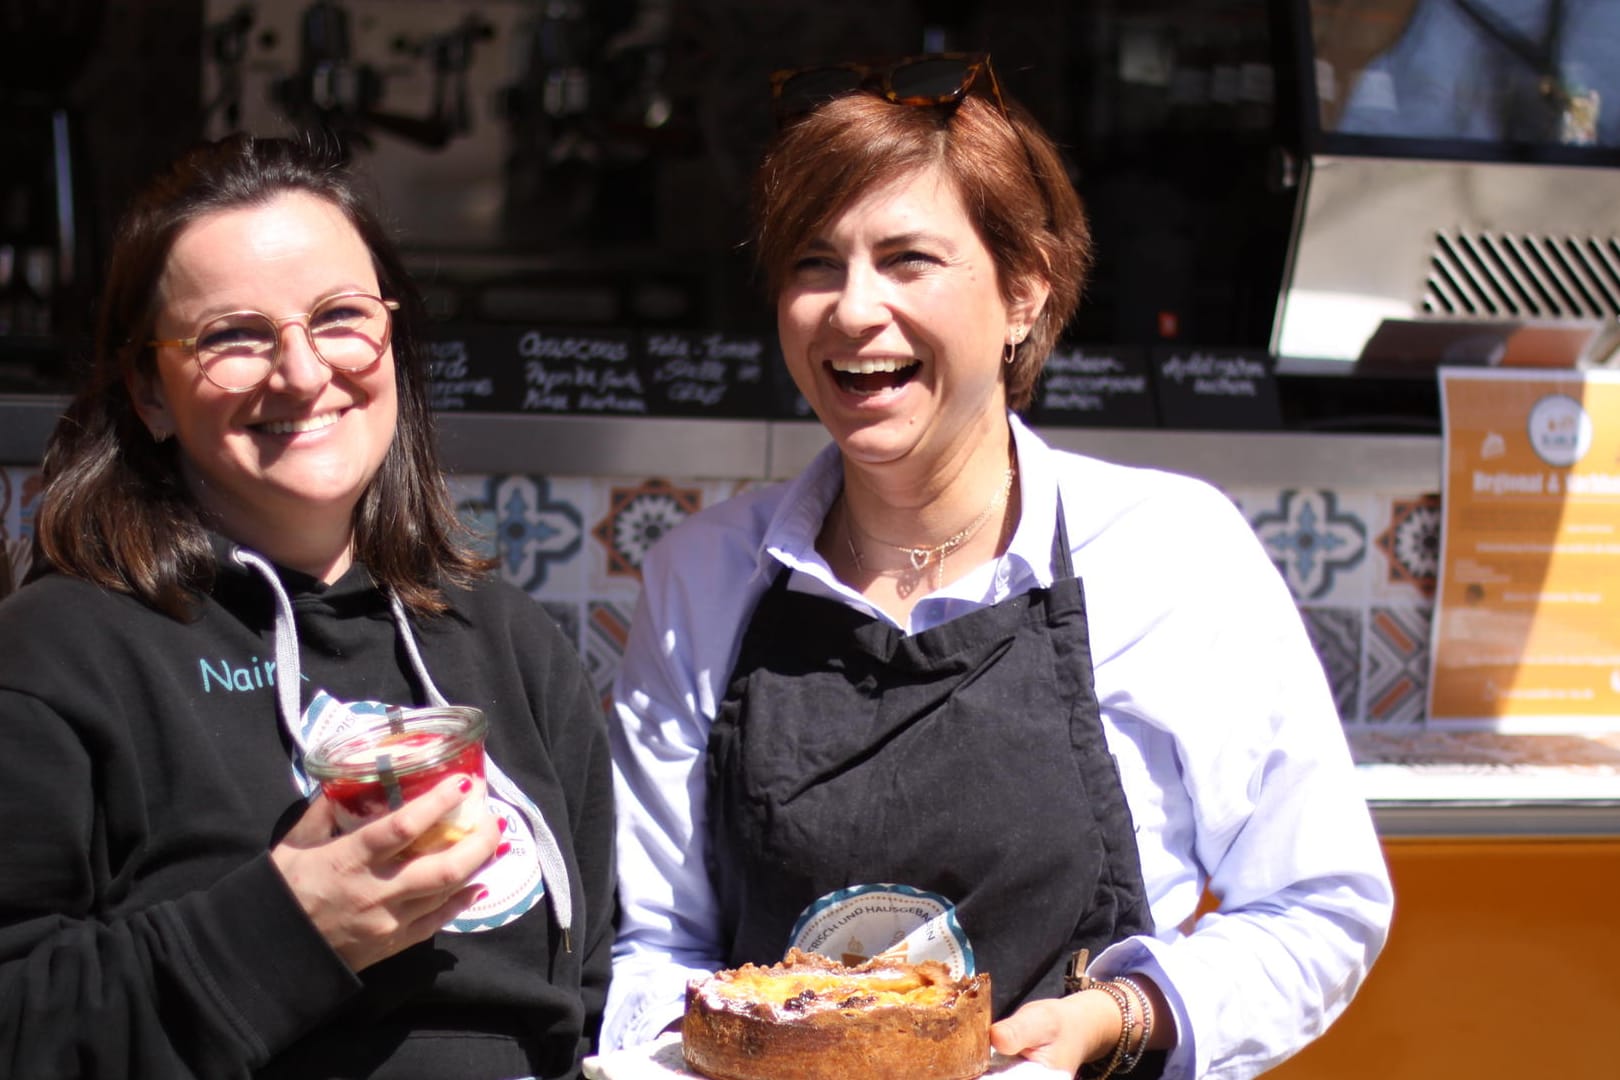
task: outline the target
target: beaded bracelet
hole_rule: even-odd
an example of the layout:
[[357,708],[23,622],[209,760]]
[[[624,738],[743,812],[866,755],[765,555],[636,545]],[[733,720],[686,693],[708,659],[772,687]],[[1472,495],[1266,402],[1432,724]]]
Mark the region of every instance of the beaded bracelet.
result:
[[1133,1006],[1129,995],[1112,981],[1098,981],[1092,980],[1088,989],[1101,991],[1111,997],[1122,1012],[1122,1027],[1120,1037],[1106,1063],[1101,1070],[1093,1075],[1093,1080],[1106,1080],[1118,1070],[1126,1054],[1132,1032],[1135,1026]]
[[1153,1026],[1153,1012],[1149,999],[1140,984],[1130,976],[1117,976],[1113,982],[1129,989],[1137,998],[1140,1006],[1142,1018],[1142,1032],[1134,1052],[1127,1053],[1121,1063],[1118,1071],[1125,1073],[1133,1072],[1140,1062],[1147,1049]]

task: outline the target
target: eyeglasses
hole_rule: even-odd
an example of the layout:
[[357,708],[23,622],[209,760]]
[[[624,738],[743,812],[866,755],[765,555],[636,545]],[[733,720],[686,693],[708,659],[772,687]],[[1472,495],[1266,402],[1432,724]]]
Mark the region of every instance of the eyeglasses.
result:
[[984,75],[984,86],[1004,117],[1008,112],[988,53],[941,53],[906,57],[883,65],[848,63],[781,70],[771,76],[772,101],[779,129],[810,113],[829,100],[859,91],[873,92],[893,103],[913,107],[958,106]]
[[202,323],[193,338],[148,341],[150,347],[190,347],[203,376],[216,387],[231,393],[246,393],[265,383],[279,360],[282,328],[289,323],[301,324],[318,358],[331,370],[356,373],[375,364],[387,348],[391,337],[392,312],[399,309],[399,302],[360,292],[335,294],[318,302],[310,311],[274,319],[258,311],[239,311],[213,317]]

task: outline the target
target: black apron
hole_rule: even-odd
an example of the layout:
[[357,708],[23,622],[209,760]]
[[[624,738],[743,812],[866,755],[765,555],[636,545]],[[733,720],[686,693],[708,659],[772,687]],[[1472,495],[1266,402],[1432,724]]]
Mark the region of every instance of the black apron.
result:
[[898,883],[936,892],[953,902],[980,969],[991,974],[998,1019],[1030,999],[1062,996],[1065,961],[1079,947],[1096,953],[1124,936],[1152,929],[1131,818],[1099,718],[1081,583],[1074,576],[1060,505],[1053,549],[1054,583],[911,636],[831,599],[787,590],[787,568],[772,581],[744,633],[738,662],[710,733],[707,758],[708,867],[719,901],[728,963],[779,961],[799,913],[828,892],[858,884]]

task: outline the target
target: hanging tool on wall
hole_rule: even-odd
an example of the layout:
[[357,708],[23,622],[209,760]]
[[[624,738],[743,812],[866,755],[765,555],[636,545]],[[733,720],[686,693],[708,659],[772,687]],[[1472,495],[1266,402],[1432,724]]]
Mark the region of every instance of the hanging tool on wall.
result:
[[300,21],[299,62],[296,72],[272,83],[271,96],[299,128],[323,130],[337,137],[346,149],[371,145],[373,131],[382,132],[434,150],[442,147],[471,126],[471,112],[467,105],[466,75],[477,43],[493,37],[494,26],[476,14],[468,14],[450,30],[415,41],[402,38],[393,43],[396,53],[430,59],[435,81],[432,112],[425,116],[409,116],[382,109],[385,75],[376,65],[354,61],[349,10],[334,0],[317,0],[306,8]]

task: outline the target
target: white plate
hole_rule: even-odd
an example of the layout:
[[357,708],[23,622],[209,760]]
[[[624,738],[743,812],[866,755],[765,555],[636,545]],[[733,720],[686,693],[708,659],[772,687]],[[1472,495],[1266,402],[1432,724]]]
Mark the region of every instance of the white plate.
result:
[[[670,1034],[648,1044],[586,1058],[583,1063],[583,1073],[586,1080],[667,1080],[671,1078],[702,1078],[700,1074],[685,1067],[678,1034]],[[989,1070],[983,1075],[1014,1080],[1070,1080],[1063,1072],[1020,1058],[1009,1058],[993,1053]]]

